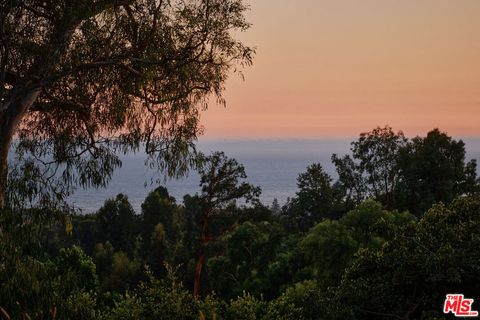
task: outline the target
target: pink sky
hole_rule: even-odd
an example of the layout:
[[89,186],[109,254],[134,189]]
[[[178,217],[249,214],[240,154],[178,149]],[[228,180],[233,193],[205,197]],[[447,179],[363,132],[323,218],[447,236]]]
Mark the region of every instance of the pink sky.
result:
[[423,134],[436,126],[454,136],[480,136],[480,0],[249,0],[251,8],[246,17],[253,25],[249,32],[239,35],[244,42],[258,49],[253,66],[245,70],[245,82],[235,75],[228,81],[225,95],[227,102],[226,108],[213,104],[202,116],[206,137],[217,138],[342,137],[351,137],[380,125],[390,124],[396,131],[400,129],[409,135]]

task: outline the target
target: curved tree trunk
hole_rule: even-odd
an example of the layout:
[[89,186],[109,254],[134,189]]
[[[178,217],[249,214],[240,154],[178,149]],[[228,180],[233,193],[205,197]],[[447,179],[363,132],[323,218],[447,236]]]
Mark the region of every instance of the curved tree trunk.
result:
[[8,167],[8,156],[12,140],[20,122],[28,110],[35,102],[41,91],[41,87],[36,86],[31,88],[26,87],[22,90],[17,90],[18,94],[14,94],[9,100],[0,106],[0,177],[0,209],[4,209],[5,205],[7,185]]

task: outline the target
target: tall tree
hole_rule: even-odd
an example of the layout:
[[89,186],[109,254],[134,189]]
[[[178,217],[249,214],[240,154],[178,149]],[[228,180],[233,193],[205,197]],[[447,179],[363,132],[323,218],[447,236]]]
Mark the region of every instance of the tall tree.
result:
[[260,191],[260,187],[255,187],[242,180],[247,178],[244,167],[234,159],[228,157],[222,152],[214,152],[209,156],[205,157],[203,166],[199,169],[201,193],[199,197],[201,201],[202,211],[200,238],[201,245],[195,273],[193,295],[198,298],[200,291],[200,285],[202,269],[205,262],[205,250],[211,240],[215,239],[215,235],[210,234],[208,228],[210,218],[216,215],[221,210],[236,200],[241,199],[247,202],[254,201],[258,198]]
[[298,201],[302,209],[306,211],[316,222],[323,218],[329,217],[334,203],[334,194],[331,182],[333,182],[331,178],[324,170],[320,164],[316,163],[307,167],[307,171],[298,175],[297,182],[297,186],[299,190],[297,193]]
[[342,197],[347,208],[353,208],[364,200],[367,195],[367,189],[363,174],[359,169],[358,165],[349,154],[342,157],[333,154],[331,158],[333,164],[335,165],[338,176],[338,180],[334,183],[334,188],[340,195]]
[[143,241],[143,254],[147,260],[153,272],[158,275],[165,271],[164,264],[169,256],[169,252],[174,250],[170,250],[179,241],[178,234],[178,210],[175,198],[170,196],[167,189],[162,186],[160,186],[148,194],[145,200],[141,205],[142,213],[140,217],[141,223],[141,233]]
[[463,141],[454,139],[438,129],[434,129],[428,133],[426,137],[415,137],[402,149],[399,155],[399,166],[401,177],[401,182],[398,187],[398,205],[417,214],[422,214],[436,202],[450,203],[456,196],[470,194],[478,190],[478,185],[475,160],[466,161],[465,145]]
[[122,194],[118,194],[115,199],[107,199],[102,207],[97,211],[97,220],[98,236],[99,240],[103,242],[110,241],[115,249],[124,251],[133,252],[134,246],[134,239],[138,223],[138,217],[132,207],[126,196]]
[[[354,190],[357,195],[368,196],[372,196],[380,200],[387,208],[391,208],[395,200],[395,189],[400,178],[398,164],[399,153],[402,147],[406,145],[407,140],[401,131],[395,133],[389,125],[382,128],[378,127],[369,132],[361,133],[359,139],[353,142],[351,148],[353,159],[348,156],[339,159],[334,153],[332,160],[336,166],[339,173],[340,183],[346,187]],[[365,184],[366,189],[362,190],[362,186],[356,184]],[[342,181],[343,177],[347,181]]]
[[[68,192],[72,186],[101,186],[107,182],[113,170],[121,164],[117,154],[137,150],[144,145],[151,165],[155,165],[172,175],[184,171],[189,167],[194,148],[193,142],[202,129],[198,122],[200,109],[206,108],[210,96],[223,103],[222,93],[225,81],[230,71],[251,63],[253,50],[232,37],[234,32],[247,30],[249,26],[243,15],[246,8],[242,0],[172,0],[78,0],[74,1],[52,0],[28,0],[24,1],[0,0],[0,208],[5,207],[8,170],[15,172],[19,181],[29,181],[29,194],[35,189],[42,190],[52,187],[51,180],[60,177],[59,187]],[[19,138],[16,163],[23,163],[17,170],[9,170],[7,159],[14,136]]]
[[142,230],[144,241],[148,243],[152,233],[158,224],[162,224],[165,230],[166,234],[168,240],[173,240],[176,232],[175,219],[174,215],[176,207],[176,202],[175,198],[170,196],[167,189],[162,186],[160,186],[148,194],[141,206],[142,210],[141,221],[142,219]]
[[336,205],[340,202],[336,200],[336,193],[333,187],[331,178],[324,170],[320,164],[315,163],[307,167],[307,171],[298,175],[297,182],[298,190],[295,197],[287,204],[285,212],[290,223],[301,231],[305,232],[316,223],[326,218],[338,218]]

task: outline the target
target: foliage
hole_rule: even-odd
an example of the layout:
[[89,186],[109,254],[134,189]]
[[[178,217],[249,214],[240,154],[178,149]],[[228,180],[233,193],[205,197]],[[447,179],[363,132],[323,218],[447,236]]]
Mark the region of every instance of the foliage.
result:
[[399,179],[398,154],[407,141],[402,132],[395,133],[389,125],[382,128],[378,127],[369,132],[361,133],[359,139],[352,143],[352,155],[353,159],[348,155],[343,158],[339,158],[336,154],[332,155],[332,161],[337,166],[337,170],[339,174],[339,186],[343,189],[348,201],[357,201],[372,196],[378,199],[382,198],[383,202],[387,207],[391,208],[395,199],[393,194],[397,183]]
[[126,253],[122,251],[118,251],[113,254],[111,269],[110,273],[104,277],[104,280],[102,284],[102,290],[107,291],[113,291],[122,292],[126,290],[135,288],[136,286],[142,278],[142,274],[141,263],[136,260],[131,260]]
[[94,293],[81,291],[76,291],[67,298],[62,307],[57,310],[56,318],[61,319],[84,320],[93,320],[101,318],[101,312],[98,307],[97,302],[97,298]]
[[476,173],[476,160],[465,163],[465,143],[461,140],[455,140],[439,130],[435,129],[428,133],[426,137],[416,137],[400,152],[399,164],[402,175],[402,180],[398,186],[399,194],[399,206],[409,210],[417,215],[426,211],[436,202],[450,203],[457,196],[472,193],[479,190]]
[[4,208],[7,170],[7,157],[14,134],[19,137],[19,142],[16,147],[16,163],[28,165],[32,171],[40,173],[29,176],[35,180],[12,178],[8,186],[16,180],[48,187],[58,183],[63,187],[47,189],[53,193],[41,193],[41,202],[55,204],[73,191],[74,187],[105,186],[115,169],[121,165],[119,154],[138,151],[143,146],[148,156],[147,162],[172,176],[183,173],[195,163],[195,148],[193,143],[202,131],[199,121],[200,111],[206,108],[211,97],[224,104],[222,94],[226,80],[231,71],[235,72],[252,63],[253,51],[233,36],[250,28],[244,17],[246,6],[241,0],[183,1],[126,0],[109,0],[93,2],[89,0],[68,1],[0,1],[1,29],[0,78],[0,208]]
[[[433,135],[454,149],[432,157],[446,167],[446,181],[462,180],[438,189],[454,201],[436,204],[419,218],[409,212],[385,207],[385,197],[367,199],[347,210],[352,203],[345,194],[339,197],[339,182],[333,184],[320,165],[311,165],[299,178],[299,193],[278,215],[257,201],[259,189],[248,184],[243,166],[219,152],[204,158],[201,174],[200,193],[183,197],[183,203],[179,203],[161,186],[149,193],[142,205],[142,213],[137,215],[126,197],[121,194],[105,203],[95,214],[67,216],[53,209],[4,209],[0,215],[0,311],[3,317],[14,319],[241,319],[381,319],[388,317],[411,319],[441,318],[441,306],[447,292],[460,292],[469,297],[475,297],[479,271],[478,263],[480,198],[476,190],[475,174],[468,173],[474,163],[465,164],[462,157],[463,144],[440,134],[440,138]],[[308,231],[291,225],[295,220],[290,209],[295,208],[312,226]],[[202,257],[202,295],[193,294],[198,273],[198,257]],[[400,171],[400,179],[394,192],[398,207],[405,190],[401,188],[406,172]],[[407,141],[404,151],[410,151],[412,141],[434,139],[428,137]],[[425,185],[425,193],[436,190]],[[415,157],[415,161],[422,162],[422,156]],[[452,198],[461,189],[462,195]],[[62,223],[52,217],[64,218]]]
[[[258,197],[261,191],[260,187],[255,187],[245,181],[247,177],[244,167],[233,158],[229,158],[222,152],[214,152],[209,156],[202,158],[202,164],[199,169],[201,193],[198,198],[200,202],[201,219],[201,223],[199,239],[201,245],[197,263],[194,281],[194,295],[199,297],[200,291],[201,276],[206,252],[209,242],[217,237],[219,234],[212,234],[209,228],[210,218],[217,216],[225,209],[229,206],[234,206],[236,200],[243,200],[247,203],[249,202],[258,203]],[[223,224],[220,234],[224,233],[230,226]]]
[[178,220],[178,212],[174,197],[170,197],[166,188],[160,186],[148,194],[142,205],[141,226],[141,234],[143,242],[143,246],[142,251],[150,254],[146,258],[151,269],[155,274],[160,275],[164,274],[163,261],[174,262],[175,258],[173,252],[175,252],[175,239],[179,239]]
[[39,241],[42,227],[47,223],[50,212],[45,213],[37,210],[0,210],[0,305],[12,318],[37,317],[52,312],[55,301],[54,279],[55,271],[54,262],[41,259],[41,248]]
[[142,231],[145,243],[149,243],[149,241],[155,228],[159,223],[163,226],[165,233],[165,238],[171,241],[175,238],[176,234],[174,217],[176,208],[175,199],[169,196],[167,189],[161,186],[148,194],[142,205],[142,218],[143,222],[142,227]]
[[299,244],[308,261],[314,266],[314,273],[321,284],[325,287],[338,284],[345,269],[354,261],[354,254],[361,248],[379,249],[386,241],[392,238],[406,227],[415,222],[415,217],[406,212],[400,213],[396,211],[383,210],[381,204],[372,200],[367,200],[348,212],[339,220],[325,220],[319,223],[308,232]]
[[240,295],[244,292],[248,292],[256,296],[264,295],[270,297],[278,294],[278,290],[272,283],[268,275],[271,260],[273,260],[279,245],[282,235],[278,225],[272,225],[267,222],[256,224],[247,221],[239,225],[221,240],[224,247],[222,252],[216,256],[209,259],[207,266],[207,285],[216,293],[225,298],[232,298]]
[[[271,319],[277,319],[281,318],[292,319],[312,319],[322,315],[322,301],[321,290],[318,286],[315,281],[305,281],[296,284],[290,287],[278,298],[273,302],[270,308]],[[278,307],[277,311],[272,307]],[[277,317],[272,317],[274,313]]]
[[352,156],[348,155],[341,157],[332,154],[332,161],[336,167],[339,179],[334,185],[344,199],[347,208],[351,208],[367,198],[372,197],[380,202],[388,209],[408,210],[417,215],[421,215],[435,203],[440,202],[448,203],[458,196],[473,193],[479,190],[479,185],[476,173],[476,161],[472,160],[465,163],[465,146],[463,141],[454,139],[437,129],[430,131],[426,137],[416,137],[412,139],[406,139],[401,131],[395,133],[390,126],[382,128],[378,127],[370,132],[362,133],[357,141],[352,142]]
[[[48,217],[50,213],[42,213],[35,210],[30,210],[23,212],[2,212],[1,231],[2,240],[1,242],[0,305],[11,318],[25,319],[29,318],[48,319],[56,317],[65,318],[69,310],[75,310],[84,315],[79,318],[70,317],[71,319],[92,318],[97,314],[94,295],[97,289],[97,278],[95,265],[90,257],[85,254],[80,247],[75,246],[68,249],[62,249],[55,259],[48,259],[43,253],[39,242],[42,227],[48,220],[38,218],[44,215]],[[84,307],[75,305],[81,301],[85,302]]]
[[141,285],[133,294],[127,294],[115,303],[115,307],[107,313],[105,319],[157,319],[167,320],[184,319],[197,319],[199,314],[199,308],[198,303],[176,278],[171,270],[169,274],[164,280],[158,280],[150,276],[149,280]]
[[333,201],[333,192],[331,184],[332,179],[330,177],[323,169],[320,164],[313,164],[308,166],[306,172],[299,175],[297,179],[297,186],[299,190],[297,193],[299,203],[304,211],[313,216],[328,217],[328,212],[331,208]]
[[98,237],[102,242],[109,241],[117,250],[124,250],[129,252],[133,252],[133,248],[132,245],[135,231],[135,226],[137,222],[137,217],[127,197],[122,194],[118,194],[115,199],[110,199],[106,200],[103,206],[98,210],[97,215]]
[[307,171],[299,175],[297,179],[297,186],[299,190],[296,197],[289,203],[285,213],[288,217],[289,223],[295,226],[298,230],[305,231],[312,227],[315,223],[325,218],[337,218],[339,203],[336,198],[336,193],[332,184],[332,179],[324,170],[320,164],[316,163],[307,167]]
[[258,299],[253,296],[249,293],[243,292],[243,294],[235,299],[231,301],[226,311],[226,319],[252,320],[261,319],[266,312],[267,308],[267,303],[262,299]]
[[222,152],[213,152],[212,154],[203,158],[202,161],[203,165],[199,168],[198,172],[200,176],[200,185],[201,193],[200,198],[204,200],[206,206],[208,206],[207,210],[211,210],[215,208],[222,208],[232,203],[232,201],[244,198],[246,202],[253,201],[258,201],[258,197],[261,191],[260,187],[255,187],[244,181],[247,177],[244,166],[240,164],[233,158],[229,158]]
[[412,223],[416,220],[414,216],[408,212],[389,211],[383,209],[380,203],[370,199],[363,202],[353,209],[348,212],[338,221],[349,228],[354,239],[363,247],[376,248],[380,248],[384,241],[391,239],[405,227]]
[[97,282],[96,266],[91,258],[85,254],[81,248],[77,246],[66,249],[61,249],[57,258],[56,265],[58,275],[63,278],[65,289],[79,287],[85,290],[94,292],[96,290]]
[[315,267],[316,276],[319,280],[327,285],[337,282],[341,274],[341,270],[345,269],[353,258],[353,254],[357,251],[358,245],[349,232],[348,228],[337,221],[326,220],[313,227],[312,229],[301,242],[300,245],[307,258]]
[[107,241],[106,243],[96,243],[94,250],[93,257],[97,267],[97,271],[99,275],[104,276],[111,273],[111,268],[113,260],[114,249],[110,242]]
[[457,198],[449,207],[439,204],[430,209],[420,221],[388,242],[378,251],[366,249],[360,252],[356,260],[347,271],[344,279],[338,289],[337,302],[352,307],[359,319],[369,319],[383,315],[394,317],[429,319],[442,316],[441,306],[447,292],[461,292],[467,296],[474,296],[479,273],[477,248],[480,244],[479,226],[480,200],[478,196]]

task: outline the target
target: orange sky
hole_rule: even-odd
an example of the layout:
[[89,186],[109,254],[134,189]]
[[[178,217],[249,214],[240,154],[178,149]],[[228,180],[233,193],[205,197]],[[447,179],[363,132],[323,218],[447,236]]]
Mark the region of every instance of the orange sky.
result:
[[423,134],[435,126],[455,136],[480,136],[480,0],[248,0],[251,8],[246,17],[254,26],[239,38],[258,49],[254,65],[245,71],[245,82],[234,75],[228,82],[226,92],[227,108],[212,104],[202,118],[206,137],[219,138],[319,137],[351,137],[380,125],[390,124],[394,129],[401,129],[408,135]]

